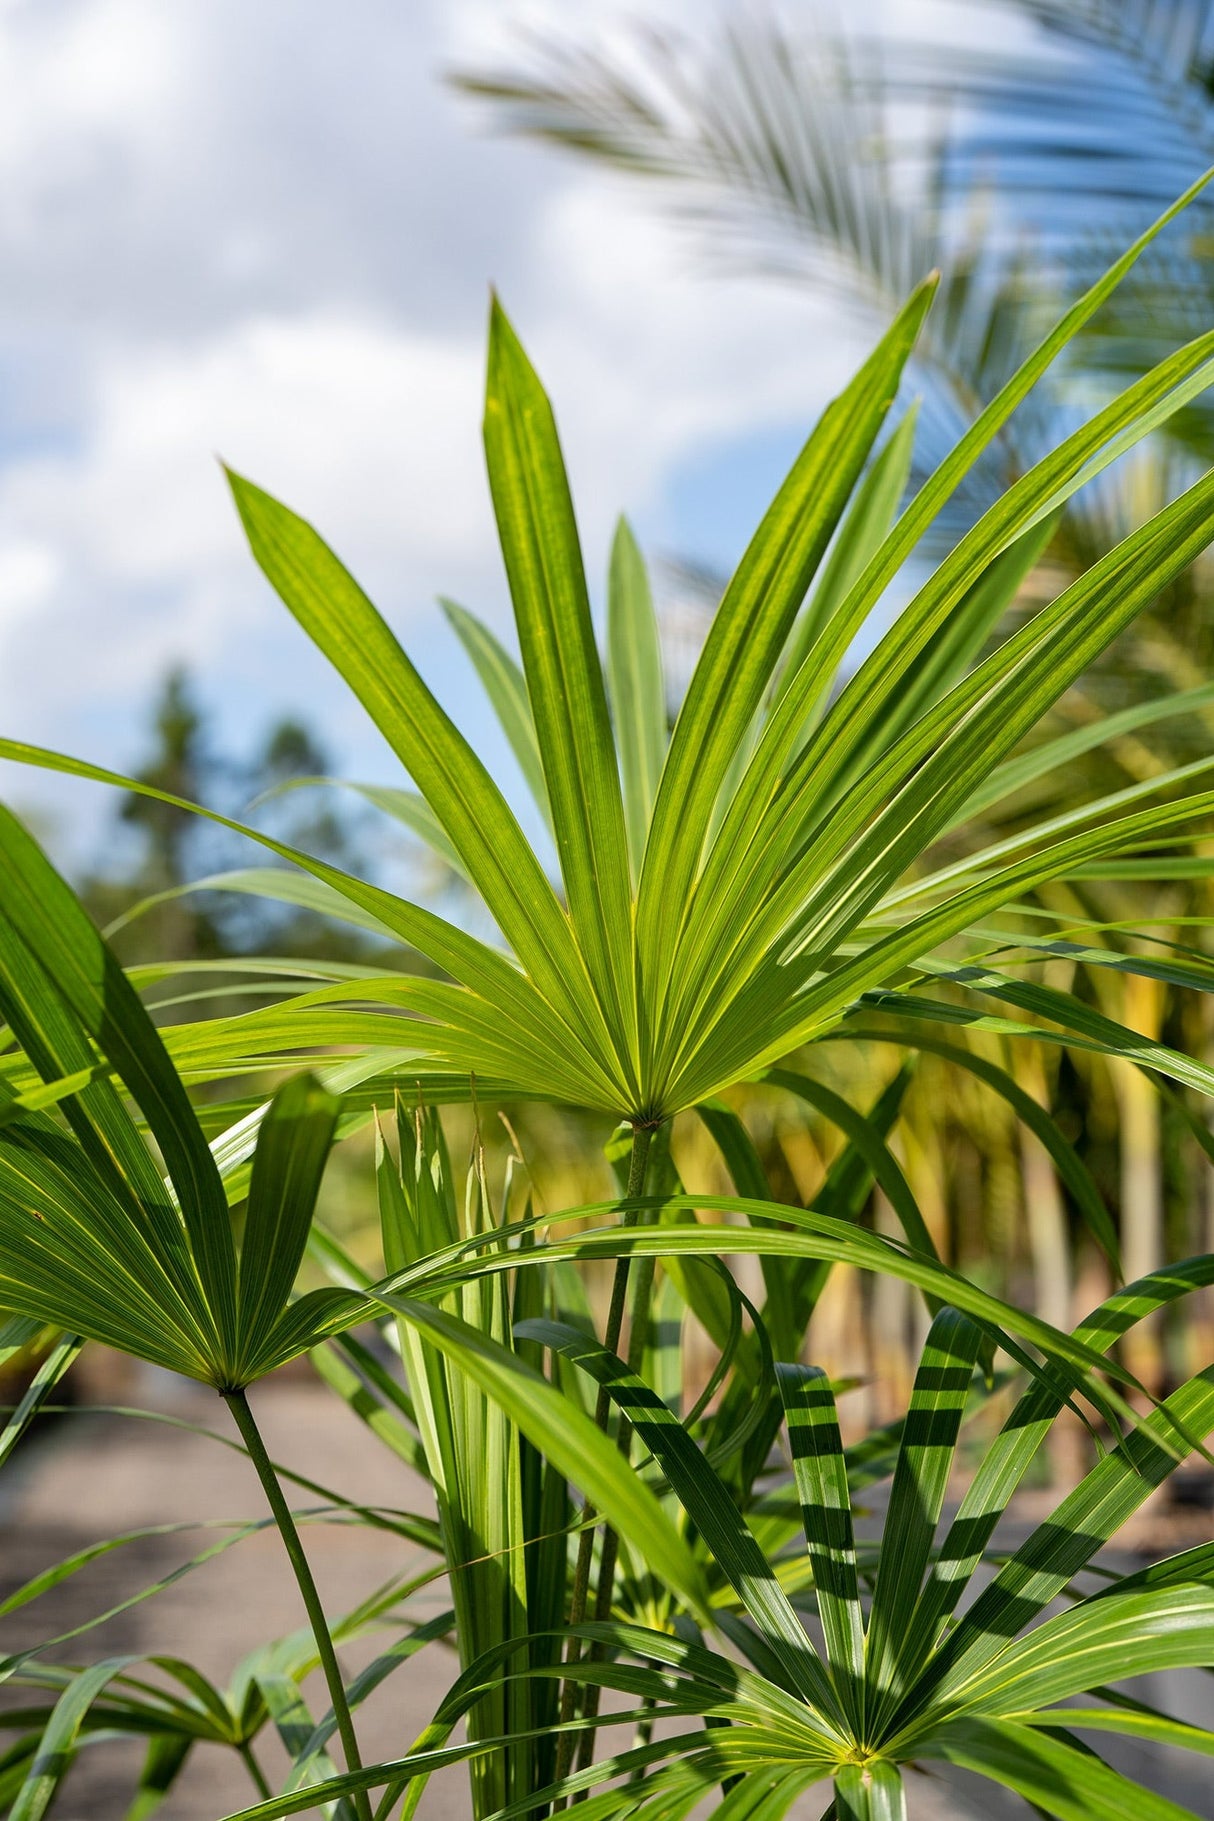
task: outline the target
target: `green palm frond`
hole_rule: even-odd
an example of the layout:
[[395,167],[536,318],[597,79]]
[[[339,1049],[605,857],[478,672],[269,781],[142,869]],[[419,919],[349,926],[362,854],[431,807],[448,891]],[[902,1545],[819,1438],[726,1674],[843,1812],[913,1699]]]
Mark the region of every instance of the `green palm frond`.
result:
[[[831,1387],[824,1374],[805,1368],[780,1369],[792,1462],[825,1642],[811,1688],[768,1593],[751,1538],[706,1462],[640,1379],[573,1331],[542,1321],[526,1329],[606,1382],[740,1594],[752,1631],[729,1634],[752,1657],[753,1669],[620,1624],[603,1633],[625,1657],[679,1668],[679,1680],[663,1682],[658,1711],[680,1712],[676,1689],[731,1722],[712,1776],[766,1756],[801,1762],[807,1782],[833,1779],[840,1813],[902,1813],[900,1768],[943,1758],[1033,1796],[1045,1765],[1074,1786],[1071,1804],[1058,1807],[1058,1783],[1046,1804],[1050,1813],[1091,1817],[1115,1812],[1186,1813],[1093,1759],[1065,1732],[1075,1697],[1096,1699],[1097,1727],[1211,1751],[1213,1736],[1117,1698],[1115,1684],[1160,1668],[1214,1665],[1214,1604],[1208,1547],[1135,1575],[1111,1579],[1093,1595],[1081,1597],[1074,1585],[1099,1550],[1176,1464],[1168,1434],[1206,1435],[1214,1426],[1214,1376],[1207,1370],[1180,1388],[1143,1427],[1128,1434],[1021,1544],[955,1625],[948,1622],[982,1560],[996,1522],[1039,1447],[1062,1399],[1037,1383],[1008,1417],[950,1527],[937,1534],[962,1416],[973,1385],[980,1333],[966,1318],[943,1308],[928,1337],[899,1447],[871,1599],[862,1602],[846,1466]],[[1100,1350],[1163,1302],[1211,1280],[1214,1262],[1207,1258],[1129,1287],[1095,1312],[1075,1335]],[[1033,1622],[1068,1589],[1072,1603],[1060,1615]],[[646,1779],[655,1798],[664,1773]]]
[[[645,1737],[504,1806],[503,1816],[583,1793],[590,1816],[689,1815],[708,1800],[718,1816],[782,1816],[803,1790],[832,1785],[837,1814],[875,1818],[904,1815],[904,1772],[957,1763],[1071,1821],[1107,1821],[1113,1814],[1187,1818],[1190,1813],[1107,1765],[1074,1731],[1154,1741],[1210,1756],[1214,1734],[1120,1693],[1120,1683],[1158,1670],[1214,1665],[1214,1595],[1208,1544],[1126,1576],[1102,1570],[1094,1594],[1080,1584],[1103,1546],[1176,1464],[1178,1430],[1197,1437],[1214,1429],[1214,1379],[1208,1370],[1181,1387],[1145,1425],[1129,1432],[1009,1557],[988,1555],[991,1534],[1061,1409],[1064,1393],[1039,1380],[1017,1402],[988,1449],[952,1523],[940,1523],[964,1410],[983,1395],[975,1326],[948,1307],[934,1321],[895,1447],[883,1540],[858,1563],[852,1517],[855,1459],[841,1447],[832,1386],[822,1373],[797,1367],[781,1371],[795,1498],[814,1572],[812,1599],[822,1618],[822,1646],[815,1646],[756,1539],[760,1508],[748,1519],[676,1415],[637,1372],[578,1329],[546,1318],[525,1320],[516,1338],[546,1346],[605,1386],[690,1521],[696,1547],[737,1594],[737,1616],[718,1602],[713,1616],[732,1653],[680,1622],[657,1630],[616,1614],[576,1628],[585,1650],[559,1671],[587,1690],[612,1689],[623,1704],[612,1720],[644,1720]],[[466,1756],[527,1742],[519,1733],[453,1745],[456,1729],[488,1694],[510,1701],[528,1680],[546,1684],[558,1670],[526,1661],[545,1638],[499,1641],[466,1666],[408,1755],[315,1785],[313,1800],[370,1786],[418,1804],[432,1774]],[[1094,1311],[1073,1338],[1102,1355],[1143,1318],[1214,1279],[1214,1260],[1202,1258],[1128,1286]],[[274,1821],[303,1807],[290,1793],[242,1811],[233,1821]],[[987,1562],[996,1572],[956,1623],[950,1619]]]
[[[143,1005],[75,898],[16,819],[0,808],[0,1010],[30,1065],[55,1092],[62,1123],[36,1106],[7,1104],[0,1132],[0,1298],[15,1314],[47,1322],[225,1389],[248,1383],[314,1344],[351,1297],[327,1289],[290,1302],[337,1113],[337,1102],[306,1076],[281,1088],[259,1128],[239,1258],[224,1184],[180,1079]],[[146,1138],[108,1074],[111,1069],[134,1103],[169,1170],[163,1179]]]
[[[872,451],[932,297],[923,286],[840,398],[828,407],[755,535],[723,599],[666,745],[657,648],[635,548],[619,544],[607,680],[594,639],[575,524],[550,405],[500,309],[493,314],[485,439],[523,658],[519,672],[464,630],[493,676],[494,699],[522,745],[534,737],[561,870],[558,891],[489,773],[437,703],[357,583],[312,528],[247,481],[231,481],[256,556],[286,603],[354,689],[399,759],[507,944],[506,954],[431,913],[249,831],[322,888],[420,951],[447,979],[398,974],[321,986],[265,1009],[174,1028],[167,1040],[178,1068],[192,1075],[273,1066],[300,1049],[352,1045],[382,1052],[385,1070],[492,1079],[510,1093],[578,1104],[646,1125],[696,1104],[836,1027],[861,994],[892,985],[909,968],[931,973],[989,912],[1080,866],[1142,846],[1183,843],[1206,827],[1210,793],[1158,778],[1117,818],[1114,799],[1024,833],[1004,860],[997,847],[908,890],[906,883],[1049,708],[1152,599],[1208,546],[1214,526],[1214,482],[1202,478],[975,663],[992,619],[1021,570],[1023,542],[1112,459],[1203,390],[1214,370],[1214,337],[1204,336],[1168,358],[1035,465],[979,519],[832,700],[841,663],[889,584],[994,438],[1150,242],[1148,235],[1065,315],[889,528],[889,503],[846,524],[854,549],[824,598],[810,591]],[[4,754],[101,776],[87,766],[5,742]],[[91,1053],[44,1075],[64,1081]],[[620,751],[638,738],[646,771]],[[263,871],[246,888],[273,889]]]

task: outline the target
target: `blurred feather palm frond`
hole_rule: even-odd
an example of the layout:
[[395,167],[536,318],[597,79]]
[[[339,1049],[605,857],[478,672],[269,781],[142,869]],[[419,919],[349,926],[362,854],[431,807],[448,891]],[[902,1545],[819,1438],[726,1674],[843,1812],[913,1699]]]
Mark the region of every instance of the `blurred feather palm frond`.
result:
[[[459,73],[459,86],[491,102],[502,125],[661,183],[671,212],[694,227],[716,263],[840,287],[851,305],[882,317],[932,268],[942,272],[939,301],[916,353],[911,382],[924,390],[919,451],[928,464],[999,389],[1063,298],[1084,289],[1124,242],[1214,159],[1214,8],[1199,0],[981,0],[992,16],[986,45],[875,39],[847,36],[826,9],[810,8],[792,23],[764,8],[683,37],[639,22],[593,44],[583,35],[524,39],[514,68]],[[1073,425],[1083,397],[1152,366],[1160,352],[1211,320],[1211,205],[1201,201],[1153,250],[1119,300],[1094,323],[978,472],[939,529],[946,538]],[[1138,478],[1091,489],[1067,511],[1063,539],[1085,560],[1138,520]],[[1169,423],[1164,460],[1153,447],[1149,467],[1170,496],[1214,450],[1214,416],[1200,400]]]
[[[892,90],[879,46],[851,44],[834,32],[794,33],[758,14],[745,24],[724,23],[716,39],[660,31],[642,23],[608,45],[530,37],[517,68],[499,73],[463,72],[456,79],[462,88],[494,103],[505,126],[658,182],[674,218],[693,228],[715,266],[840,288],[864,319],[888,317],[919,281],[935,270],[942,274],[936,306],[916,351],[912,383],[923,395],[920,445],[927,462],[951,445],[983,404],[996,394],[1040,335],[1050,304],[1029,281],[1019,252],[991,242],[978,209],[957,210],[949,181],[948,141],[938,109],[922,124],[913,146],[891,114]],[[954,512],[972,517],[997,491],[1000,472],[1020,472],[1043,447],[1039,400],[1001,438],[1002,462],[990,460],[972,477]]]

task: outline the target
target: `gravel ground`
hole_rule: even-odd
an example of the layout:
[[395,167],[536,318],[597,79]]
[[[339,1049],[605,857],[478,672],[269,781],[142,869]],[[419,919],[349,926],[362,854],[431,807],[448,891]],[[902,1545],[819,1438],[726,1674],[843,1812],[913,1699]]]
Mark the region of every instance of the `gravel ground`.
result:
[[[0,1514],[0,1589],[5,1595],[35,1573],[90,1543],[136,1526],[261,1517],[265,1508],[260,1486],[243,1456],[203,1436],[134,1419],[84,1414],[65,1419],[28,1449]],[[51,1655],[53,1660],[82,1662],[127,1652],[180,1654],[222,1685],[245,1654],[267,1640],[297,1630],[305,1615],[275,1532],[256,1532],[155,1595]],[[286,1383],[252,1394],[272,1457],[363,1502],[426,1511],[432,1508],[426,1488],[327,1396],[308,1383]],[[142,1539],[91,1564],[80,1575],[4,1620],[1,1647],[8,1653],[79,1624],[164,1576],[217,1537],[196,1533]],[[340,1614],[396,1574],[424,1566],[423,1553],[382,1531],[313,1524],[304,1538],[327,1611]],[[455,1673],[454,1659],[431,1650],[424,1671],[397,1676],[366,1705],[359,1727],[368,1759],[398,1755],[431,1717],[437,1700]],[[118,1741],[83,1753],[54,1810],[56,1821],[122,1821],[141,1755],[140,1746]],[[166,1821],[212,1821],[256,1799],[247,1772],[234,1753],[203,1745],[161,1813]],[[221,1401],[203,1391],[140,1386],[138,1399],[227,1435],[236,1434]],[[457,1773],[428,1790],[423,1810],[436,1821],[463,1821],[467,1809]],[[287,1761],[267,1731],[259,1751],[272,1784]],[[418,1597],[414,1610],[423,1616],[445,1605],[443,1585]],[[314,1714],[328,1706],[319,1675],[305,1689]],[[342,1652],[347,1670],[375,1653],[369,1645]],[[317,1502],[299,1493],[294,1504]]]
[[[136,1526],[258,1517],[264,1509],[260,1488],[244,1457],[199,1434],[131,1418],[86,1413],[45,1422],[41,1435],[0,1475],[0,1598],[73,1551]],[[126,1652],[180,1654],[222,1685],[244,1654],[266,1640],[295,1630],[303,1620],[299,1597],[273,1532],[255,1534],[51,1656],[51,1660],[83,1663]],[[426,1489],[331,1398],[309,1381],[283,1379],[254,1392],[259,1419],[274,1458],[367,1504],[430,1510]],[[217,1537],[212,1534],[144,1538],[93,1563],[72,1580],[4,1619],[0,1650],[10,1653],[77,1626],[155,1582]],[[341,1613],[392,1576],[423,1565],[422,1553],[381,1531],[310,1525],[304,1537],[327,1610]],[[455,1672],[454,1659],[433,1647],[396,1674],[360,1713],[360,1735],[368,1760],[398,1755],[426,1722]],[[68,1777],[53,1813],[56,1821],[123,1821],[142,1753],[138,1745],[118,1740],[87,1750]],[[231,1752],[203,1745],[160,1813],[164,1821],[213,1821],[255,1799],[246,1769]],[[949,1821],[1027,1814],[1025,1806],[984,1786],[979,1796],[914,1777],[909,1804],[913,1821]],[[234,1435],[224,1406],[208,1393],[157,1377],[142,1383],[128,1400]],[[468,1809],[460,1768],[434,1779],[420,1804],[423,1821],[466,1821]],[[272,1784],[286,1761],[269,1736],[259,1749]],[[441,1583],[418,1598],[413,1610],[423,1616],[447,1604]],[[816,1821],[826,1803],[824,1791],[797,1808],[798,1821]],[[314,1713],[327,1706],[319,1677],[305,1690]],[[348,1670],[375,1653],[370,1645],[342,1652]],[[1214,1809],[1188,1789],[1175,1794],[1209,1815]]]

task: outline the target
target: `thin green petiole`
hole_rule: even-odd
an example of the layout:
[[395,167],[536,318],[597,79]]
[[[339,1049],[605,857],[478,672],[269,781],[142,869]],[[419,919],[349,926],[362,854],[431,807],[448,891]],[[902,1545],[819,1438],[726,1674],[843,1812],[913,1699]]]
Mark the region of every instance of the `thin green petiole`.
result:
[[[632,1311],[627,1364],[631,1371],[640,1372],[648,1333],[656,1258],[648,1254],[635,1261],[632,1277]],[[614,1528],[604,1530],[600,1553],[598,1588],[593,1617],[596,1623],[604,1623],[610,1620],[618,1553],[619,1539]],[[580,1737],[576,1755],[576,1769],[588,1768],[593,1756],[597,1730],[588,1724]],[[598,1714],[602,1691],[592,1682],[585,1690],[582,1708],[583,1722],[592,1722]],[[632,1424],[621,1412],[617,1435],[618,1447],[626,1459],[630,1451]],[[589,1656],[590,1661],[603,1661],[606,1655],[605,1646],[598,1642],[591,1645]],[[644,1177],[636,1193],[643,1193]]]
[[[235,1421],[262,1486],[296,1578],[312,1630],[343,1747],[347,1771],[356,1772],[363,1768],[340,1668],[319,1594],[294,1520],[243,1389],[222,1392]],[[368,1792],[361,1790],[354,1793],[353,1800],[360,1821],[372,1821]]]
[[265,1800],[273,1799],[273,1791],[255,1755],[251,1740],[246,1740],[238,1746],[239,1753],[259,1794]]
[[[586,1499],[579,1519],[582,1526],[569,1612],[569,1627],[576,1627],[585,1621],[593,1553],[595,1507]],[[617,1351],[622,1328],[628,1289],[630,1256],[624,1253],[616,1262],[604,1343],[609,1351]],[[626,1197],[630,1202],[642,1195],[653,1132],[651,1127],[634,1127]],[[575,1733],[571,1730],[560,1733],[555,1774],[557,1782],[569,1774],[573,1760]],[[563,1682],[559,1719],[565,1726],[574,1719],[579,1689],[573,1680]],[[607,1430],[611,1399],[606,1386],[599,1386],[594,1421],[601,1431]],[[566,1654],[566,1664],[575,1665],[581,1657],[580,1641],[571,1637]],[[638,1216],[633,1210],[624,1214],[622,1225],[635,1226]],[[554,1811],[564,1807],[563,1797],[554,1802]],[[611,1573],[614,1569],[614,1554],[612,1550]]]

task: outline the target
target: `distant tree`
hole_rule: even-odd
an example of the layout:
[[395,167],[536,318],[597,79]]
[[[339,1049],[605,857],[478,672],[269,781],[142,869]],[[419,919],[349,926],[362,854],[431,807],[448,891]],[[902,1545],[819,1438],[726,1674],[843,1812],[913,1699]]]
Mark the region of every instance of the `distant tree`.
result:
[[[84,889],[92,910],[106,924],[146,898],[162,898],[120,943],[131,958],[149,953],[168,960],[215,958],[226,950],[222,932],[213,914],[194,900],[172,896],[208,864],[201,850],[205,838],[199,818],[167,802],[131,791],[120,799],[117,822],[137,837],[133,863],[122,864],[130,844],[118,840],[103,869],[88,878]],[[187,672],[177,666],[167,674],[152,704],[149,754],[134,775],[140,783],[191,802],[214,803],[222,766],[213,749],[203,712]]]
[[[258,952],[338,958],[366,955],[367,940],[311,911],[236,892],[187,892],[192,882],[251,865],[264,866],[268,856],[251,854],[240,838],[167,801],[132,791],[121,798],[117,812],[118,825],[134,834],[136,846],[117,840],[106,861],[83,882],[84,895],[98,921],[106,926],[154,899],[115,939],[125,960],[200,960]],[[134,775],[140,784],[245,820],[253,804],[270,797],[257,812],[259,822],[287,844],[356,871],[367,864],[360,847],[365,821],[363,811],[346,807],[338,815],[330,795],[290,789],[294,781],[325,776],[330,760],[317,735],[298,717],[285,716],[273,723],[247,758],[221,750],[189,673],[177,666],[167,674],[151,706],[149,754]]]
[[[349,872],[366,872],[371,864],[366,856],[367,808],[351,794],[297,787],[324,782],[332,770],[331,756],[316,733],[303,720],[287,715],[273,723],[248,760],[236,771],[242,816],[255,806],[257,823],[282,842]],[[258,898],[234,897],[227,899],[223,924],[230,944],[237,951],[342,959],[367,954],[367,940],[310,910]]]
[[[180,668],[172,670],[165,680],[152,718],[157,750],[137,775],[138,781],[182,798],[201,800],[208,796],[211,767],[202,716],[186,673]],[[119,812],[122,821],[138,829],[146,841],[143,874],[152,889],[162,889],[182,882],[187,876],[187,854],[198,829],[198,819],[168,803],[132,792],[123,798]]]

